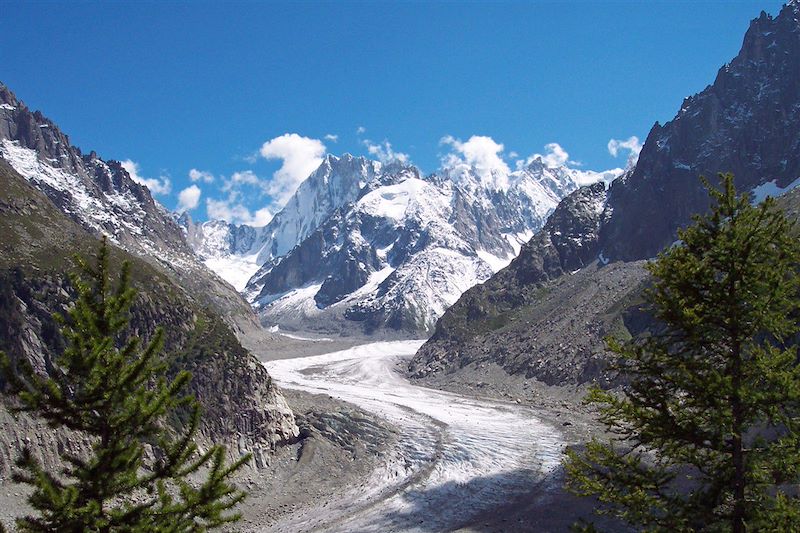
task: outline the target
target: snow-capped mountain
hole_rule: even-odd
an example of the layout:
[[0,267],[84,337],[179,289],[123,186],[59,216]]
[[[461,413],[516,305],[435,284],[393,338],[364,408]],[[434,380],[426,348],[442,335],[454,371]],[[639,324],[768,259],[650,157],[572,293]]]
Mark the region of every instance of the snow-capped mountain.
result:
[[157,266],[173,277],[193,295],[212,304],[235,322],[253,323],[252,312],[240,296],[200,262],[170,213],[152,197],[148,189],[132,179],[120,162],[102,159],[93,152],[84,155],[53,122],[37,111],[32,112],[4,85],[0,83],[0,156],[31,184],[41,191],[67,216],[95,235],[104,234],[115,244]]
[[258,251],[253,251],[255,242],[260,229],[245,225],[235,225],[222,220],[212,220],[196,224],[188,213],[183,213],[175,220],[183,228],[188,242],[198,256],[208,268],[217,273],[238,291],[242,291],[250,278],[258,269],[257,259]]
[[307,237],[338,208],[357,199],[364,189],[379,186],[382,165],[378,162],[346,154],[340,158],[328,154],[317,169],[305,180],[283,208],[266,226],[256,228],[245,225],[236,225],[220,220],[212,220],[195,225],[188,215],[183,215],[176,221],[183,227],[189,243],[204,263],[241,292],[251,277],[266,263],[270,263],[284,255]]
[[386,165],[345,154],[342,158],[329,155],[302,185],[283,210],[264,228],[244,228],[215,220],[194,226],[186,217],[181,221],[195,250],[211,268],[239,287],[250,269],[257,268],[243,292],[256,307],[264,323],[290,329],[371,332],[379,330],[430,331],[438,317],[468,288],[485,280],[512,260],[522,246],[542,225],[559,200],[578,187],[576,171],[563,166],[549,167],[537,158],[525,168],[502,175],[481,175],[477,169],[463,166],[425,177],[415,166],[394,162]]

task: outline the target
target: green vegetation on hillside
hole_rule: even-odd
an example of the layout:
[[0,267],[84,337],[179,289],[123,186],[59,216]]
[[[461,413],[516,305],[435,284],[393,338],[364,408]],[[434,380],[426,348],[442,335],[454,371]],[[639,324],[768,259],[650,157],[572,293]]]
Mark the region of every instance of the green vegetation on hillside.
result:
[[[2,354],[2,370],[18,396],[20,411],[30,412],[45,419],[51,427],[63,427],[93,437],[92,453],[87,457],[60,453],[66,467],[62,472],[46,472],[27,447],[17,462],[16,481],[29,484],[34,490],[28,501],[38,514],[17,520],[20,531],[202,531],[239,519],[229,511],[246,496],[229,482],[231,475],[249,459],[249,455],[232,464],[226,464],[224,446],[213,446],[201,453],[194,441],[200,418],[200,406],[194,398],[182,395],[191,375],[185,370],[168,379],[165,375],[168,365],[158,357],[164,338],[160,329],[143,348],[139,338],[129,333],[129,311],[136,294],[130,285],[130,266],[123,262],[117,285],[112,287],[108,246],[104,239],[94,268],[79,259],[80,273],[71,277],[78,296],[66,318],[58,318],[66,345],[50,374],[44,377],[23,361],[14,362]],[[177,437],[166,423],[167,417],[178,409],[190,413]],[[200,483],[190,483],[189,478],[198,474],[204,478]]]

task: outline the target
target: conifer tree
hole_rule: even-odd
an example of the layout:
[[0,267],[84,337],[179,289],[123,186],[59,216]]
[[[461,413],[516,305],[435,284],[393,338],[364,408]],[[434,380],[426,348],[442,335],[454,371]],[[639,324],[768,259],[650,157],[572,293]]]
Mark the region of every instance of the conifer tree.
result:
[[680,243],[666,250],[647,266],[655,281],[647,294],[650,310],[660,325],[647,340],[621,342],[608,339],[609,348],[619,357],[613,366],[631,379],[621,394],[593,388],[586,400],[600,406],[601,419],[613,437],[607,442],[592,440],[584,451],[570,450],[565,461],[568,489],[579,495],[597,497],[599,514],[610,515],[648,531],[800,531],[800,511],[796,489],[800,465],[800,369],[798,365],[798,268],[800,252],[796,231],[771,198],[754,207],[749,194],[736,194],[732,174],[721,176],[722,188],[718,191],[702,178],[714,205],[707,216],[695,216],[693,225],[679,232]]
[[[108,245],[104,237],[94,267],[78,257],[79,271],[70,277],[78,296],[66,318],[57,316],[67,346],[49,376],[39,375],[26,365],[13,369],[7,357],[2,357],[5,374],[18,394],[19,409],[44,418],[50,427],[64,427],[92,438],[91,454],[84,456],[63,452],[61,458],[66,466],[62,472],[47,472],[26,447],[17,461],[16,480],[34,488],[28,501],[37,514],[17,520],[19,531],[42,532],[173,532],[204,531],[239,519],[239,515],[230,511],[246,496],[232,485],[231,476],[249,457],[227,465],[223,446],[214,446],[202,453],[193,441],[199,423],[200,407],[195,399],[182,393],[191,376],[187,371],[179,372],[173,380],[165,378],[166,365],[159,357],[164,332],[160,328],[147,345],[128,333],[129,311],[136,294],[130,283],[130,265],[124,262],[117,285],[112,287]],[[188,421],[181,430],[169,429],[165,416],[178,410],[189,413]]]

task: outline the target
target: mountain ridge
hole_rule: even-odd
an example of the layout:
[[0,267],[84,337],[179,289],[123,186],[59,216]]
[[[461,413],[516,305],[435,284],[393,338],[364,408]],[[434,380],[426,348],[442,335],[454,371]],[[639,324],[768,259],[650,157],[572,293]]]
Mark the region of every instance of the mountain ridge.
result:
[[174,278],[191,293],[191,297],[214,307],[236,328],[252,329],[258,326],[251,309],[239,294],[213,272],[200,263],[171,214],[153,198],[147,187],[134,181],[119,161],[104,161],[94,151],[84,154],[78,147],[72,146],[67,135],[62,132],[55,123],[38,111],[31,111],[5,84],[0,83],[0,158],[4,159],[21,175],[42,192],[68,217],[95,235],[106,234],[113,243],[154,265]]
[[[291,410],[261,364],[240,345],[231,328],[203,303],[193,299],[162,269],[112,244],[110,248],[112,270],[116,271],[123,260],[131,262],[131,281],[138,294],[131,312],[131,333],[149,339],[159,327],[163,327],[165,345],[162,354],[172,372],[187,369],[194,374],[188,388],[200,401],[204,411],[199,436],[201,442],[225,443],[232,459],[249,450],[254,454],[253,467],[264,468],[276,446],[294,439],[298,433]],[[0,246],[0,348],[14,361],[26,360],[39,372],[51,371],[63,345],[53,313],[63,313],[74,295],[67,271],[76,266],[72,258],[76,253],[88,258],[97,253],[97,237],[63,213],[47,196],[0,158],[0,232],[4,237]],[[26,415],[11,417],[7,408],[11,399],[3,394],[4,385],[0,379],[0,418],[3,428],[0,435],[0,478],[7,476],[23,443],[27,442],[44,464],[56,468],[57,449],[88,450],[90,444],[81,435],[47,428],[45,423]]]
[[[488,181],[475,168],[466,165],[425,176],[415,166],[396,161],[386,164],[346,155],[339,158],[329,154],[274,220],[281,220],[253,230],[263,236],[254,238],[248,251],[238,256],[255,260],[267,258],[242,291],[258,310],[263,323],[288,330],[303,329],[325,333],[415,335],[431,331],[436,319],[462,292],[504,266],[517,254],[522,244],[540,227],[562,196],[575,189],[583,174],[565,166],[549,167],[538,157],[524,167]],[[287,218],[304,229],[293,233],[298,242],[286,254],[279,255],[273,239],[276,225],[285,229]],[[235,232],[251,232],[230,224],[226,233],[221,222],[209,221],[200,225],[206,234],[219,230],[228,250],[234,250]],[[217,264],[235,273],[235,262],[207,254],[205,261],[210,266]],[[322,210],[306,209],[305,216],[300,215],[301,198],[326,198],[333,199],[315,202]],[[196,251],[206,249],[208,238],[191,240]],[[273,242],[272,253],[265,253],[264,243]],[[184,219],[187,232],[197,231]],[[618,170],[596,176],[610,178]],[[333,183],[337,194],[326,193]],[[349,174],[341,170],[342,165],[351,168]]]
[[[714,83],[696,95],[685,99],[674,119],[663,126],[657,123],[648,135],[635,166],[613,181],[603,200],[604,208],[598,216],[588,206],[575,210],[575,198],[590,193],[582,188],[561,202],[543,229],[522,250],[516,260],[485,283],[468,291],[440,318],[433,336],[423,345],[407,367],[411,376],[426,382],[445,384],[461,375],[479,379],[486,365],[498,364],[507,375],[536,379],[555,385],[580,384],[595,380],[609,387],[616,381],[604,371],[609,356],[602,339],[609,334],[626,338],[646,332],[648,321],[638,307],[647,278],[643,263],[677,240],[677,229],[689,223],[691,215],[708,210],[708,197],[697,176],[704,173],[714,184],[717,172],[734,171],[738,189],[753,192],[754,198],[785,193],[800,182],[800,6],[796,3],[786,5],[775,19],[763,13],[751,22],[739,54],[720,70]],[[553,239],[555,226],[564,235],[577,237],[565,241],[567,254]],[[590,233],[584,232],[587,220],[592,221]]]

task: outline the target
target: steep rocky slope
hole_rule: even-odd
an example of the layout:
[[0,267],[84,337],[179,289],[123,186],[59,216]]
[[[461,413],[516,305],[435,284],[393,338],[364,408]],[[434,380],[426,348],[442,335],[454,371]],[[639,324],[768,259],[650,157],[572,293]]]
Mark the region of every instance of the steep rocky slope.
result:
[[184,287],[200,302],[214,307],[231,323],[243,327],[256,327],[255,317],[247,304],[236,291],[203,265],[199,261],[173,218],[151,195],[147,187],[135,182],[118,161],[103,161],[96,153],[83,154],[55,124],[38,111],[32,111],[0,82],[0,156],[35,187],[42,192],[68,217],[95,235],[106,234],[118,246],[154,265]]
[[606,334],[626,332],[625,318],[620,312],[635,301],[646,275],[641,263],[613,263],[605,266],[595,258],[601,223],[608,215],[604,185],[599,183],[577,190],[561,202],[541,231],[526,244],[511,264],[486,282],[467,291],[438,321],[433,335],[409,364],[409,373],[416,378],[494,363],[503,368],[506,372],[540,380],[548,384],[579,383],[596,377],[603,366],[602,339]]
[[740,190],[750,190],[770,182],[776,190],[796,185],[800,176],[800,2],[789,2],[775,19],[763,12],[751,23],[738,56],[720,69],[714,83],[698,94],[684,100],[676,117],[662,126],[656,123],[650,132],[641,152],[635,169],[628,179],[612,186],[609,202],[614,212],[602,231],[601,248],[610,259],[632,260],[653,257],[660,249],[674,241],[677,228],[687,224],[692,214],[708,209],[708,198],[698,180],[698,174],[714,178],[718,172],[734,172]]
[[[204,410],[201,434],[204,441],[228,444],[232,456],[248,451],[254,452],[255,465],[263,465],[276,444],[294,439],[298,431],[291,411],[264,369],[239,343],[228,325],[202,303],[190,298],[186,289],[176,284],[167,272],[115,247],[111,263],[118,266],[122,260],[132,261],[134,286],[140,291],[131,315],[133,332],[146,338],[152,335],[157,327],[164,327],[166,335],[165,354],[173,371],[186,368],[192,371],[191,392],[197,396]],[[48,372],[63,345],[51,313],[64,310],[71,298],[72,288],[65,274],[73,265],[73,253],[89,256],[96,252],[98,241],[82,227],[68,218],[46,197],[4,161],[0,160],[0,278],[0,348],[14,360],[27,359],[38,370]],[[11,418],[5,409],[9,399],[0,393],[0,476],[6,476],[21,446],[26,442],[49,466],[54,463],[57,449],[80,449],[87,444],[78,436],[48,429],[40,422],[26,416]]]
[[647,321],[636,305],[646,276],[641,263],[675,241],[677,229],[687,224],[692,214],[707,210],[708,198],[697,177],[702,173],[714,180],[717,171],[735,172],[739,190],[752,190],[755,199],[783,193],[800,183],[800,3],[794,1],[785,6],[775,19],[763,13],[750,24],[740,54],[720,71],[715,82],[701,93],[685,100],[675,119],[663,126],[656,124],[648,136],[635,168],[615,180],[607,193],[597,188],[579,190],[561,203],[542,230],[525,246],[516,261],[482,285],[467,292],[438,322],[434,335],[418,352],[408,369],[417,379],[452,373],[488,362],[498,363],[508,374],[523,375],[553,384],[581,383],[595,379],[608,383],[602,371],[606,357],[601,337],[610,332],[624,337],[646,329]]

